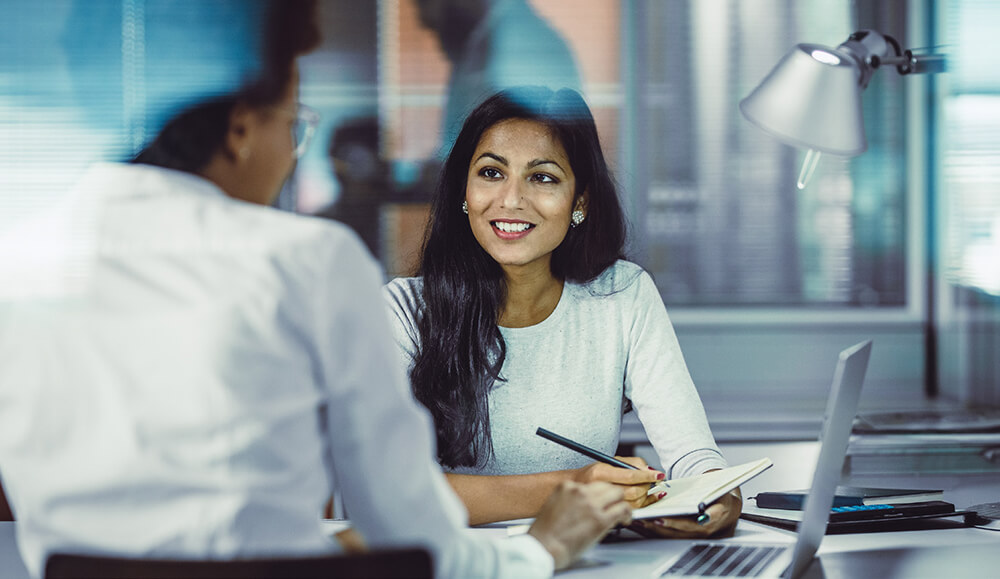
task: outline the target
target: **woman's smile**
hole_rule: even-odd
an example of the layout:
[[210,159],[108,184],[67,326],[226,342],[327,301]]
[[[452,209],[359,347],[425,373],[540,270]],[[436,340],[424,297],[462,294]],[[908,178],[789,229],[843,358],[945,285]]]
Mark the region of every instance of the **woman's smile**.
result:
[[517,240],[525,237],[534,229],[535,225],[521,220],[495,220],[490,222],[494,229],[494,233],[500,238],[504,240]]

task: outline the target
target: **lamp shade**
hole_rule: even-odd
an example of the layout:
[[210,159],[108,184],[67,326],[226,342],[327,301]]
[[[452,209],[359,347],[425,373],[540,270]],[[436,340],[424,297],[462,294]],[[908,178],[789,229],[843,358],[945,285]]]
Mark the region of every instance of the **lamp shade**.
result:
[[754,90],[738,104],[745,118],[766,132],[788,144],[835,155],[852,156],[865,152],[867,145],[864,132],[861,99],[862,87],[859,82],[861,72],[855,59],[845,52],[814,44],[799,44],[792,49]]

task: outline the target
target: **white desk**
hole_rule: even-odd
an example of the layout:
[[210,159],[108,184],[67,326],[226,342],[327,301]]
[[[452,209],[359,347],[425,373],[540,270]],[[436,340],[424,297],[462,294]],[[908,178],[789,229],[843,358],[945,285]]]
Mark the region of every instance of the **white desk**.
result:
[[[826,536],[819,551],[819,558],[808,571],[807,578],[863,578],[896,579],[951,577],[955,578],[1000,576],[1000,532],[971,528],[839,535]],[[654,571],[688,545],[688,541],[664,540],[638,540],[597,546],[585,557],[592,565],[568,571],[558,576],[571,578],[650,577]],[[744,495],[748,497],[761,490],[773,490],[807,488],[818,448],[816,442],[722,445],[727,458],[734,464],[765,456],[769,456],[776,465],[743,487]],[[946,475],[924,476],[917,473],[910,476],[851,478],[848,482],[858,485],[936,488],[944,489],[946,500],[961,508],[980,503],[1000,501],[1000,486],[995,475]],[[28,575],[18,554],[14,540],[14,523],[0,522],[0,579],[27,579]],[[738,542],[771,541],[795,541],[793,533],[740,520],[735,537],[726,540]],[[507,535],[504,529],[471,529],[473,533]]]
[[[1000,532],[965,528],[957,529],[826,536],[816,561],[805,576],[810,579],[856,579],[866,577],[884,579],[941,578],[986,578],[1000,570]],[[669,559],[683,551],[690,542],[669,540],[639,540],[596,546],[588,555],[580,568],[561,573],[559,577],[579,579],[592,578],[649,577]],[[16,523],[0,522],[0,576],[4,579],[30,579],[15,546],[14,531]],[[795,541],[791,533],[740,520],[736,536],[728,541],[741,542],[768,541]],[[474,529],[469,532],[505,536],[507,531],[492,529]]]
[[[825,536],[817,560],[806,574],[807,578],[850,579],[873,577],[885,579],[924,577],[933,578],[983,578],[1000,569],[1000,532],[969,528],[939,530]],[[567,572],[564,576],[576,578],[653,577],[654,572],[684,550],[691,541],[640,540],[632,542],[598,545],[586,556],[589,562],[604,563],[599,566],[585,567]],[[734,542],[794,542],[795,534],[740,520],[736,536],[726,541]]]

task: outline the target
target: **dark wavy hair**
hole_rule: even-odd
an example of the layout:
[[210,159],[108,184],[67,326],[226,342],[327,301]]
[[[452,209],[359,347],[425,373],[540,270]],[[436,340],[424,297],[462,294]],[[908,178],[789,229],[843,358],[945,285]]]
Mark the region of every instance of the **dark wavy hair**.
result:
[[312,50],[320,44],[321,34],[316,20],[317,0],[267,0],[261,32],[263,36],[260,74],[235,94],[213,98],[184,110],[165,125],[156,138],[130,161],[193,173],[201,171],[222,146],[229,127],[229,116],[239,102],[255,108],[278,103],[284,96],[292,77],[296,57]]
[[576,180],[575,199],[587,194],[587,219],[579,226],[571,229],[553,253],[550,267],[555,278],[576,282],[591,281],[623,255],[625,239],[625,222],[612,175],[604,158],[594,120],[582,96],[570,89],[555,91],[539,87],[522,87],[503,91],[485,100],[468,117],[443,167],[433,204],[418,274],[423,277],[423,309],[416,315],[420,344],[410,376],[416,398],[430,410],[435,422],[439,462],[448,467],[483,465],[493,454],[487,396],[496,383],[504,381],[500,373],[507,350],[498,326],[498,316],[506,296],[506,281],[500,265],[479,245],[461,208],[466,192],[468,170],[481,136],[491,127],[507,119],[529,119],[546,125],[557,137],[565,149]]

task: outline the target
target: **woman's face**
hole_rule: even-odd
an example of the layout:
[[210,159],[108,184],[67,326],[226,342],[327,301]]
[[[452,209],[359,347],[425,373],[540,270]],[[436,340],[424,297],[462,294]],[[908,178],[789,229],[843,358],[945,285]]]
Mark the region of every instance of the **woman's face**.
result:
[[564,240],[570,225],[570,217],[573,209],[582,209],[583,200],[574,203],[575,177],[563,145],[547,126],[535,121],[523,119],[508,119],[498,123],[484,132],[473,154],[467,177],[466,199],[472,232],[479,243],[508,273],[520,269],[542,267],[549,273],[552,252]]

